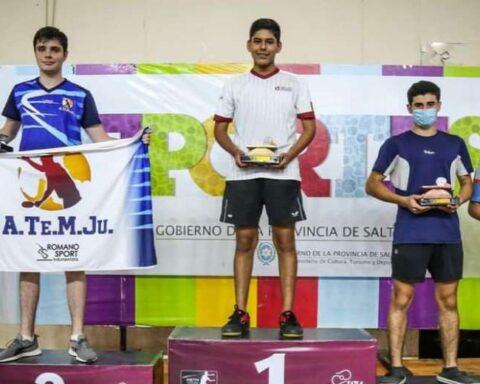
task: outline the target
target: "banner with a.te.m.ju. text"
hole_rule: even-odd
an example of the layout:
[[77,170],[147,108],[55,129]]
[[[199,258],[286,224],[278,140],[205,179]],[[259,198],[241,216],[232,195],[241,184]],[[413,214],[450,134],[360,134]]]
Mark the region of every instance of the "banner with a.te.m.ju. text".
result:
[[140,139],[141,131],[132,138],[63,148],[9,153],[0,155],[0,179],[2,183],[2,201],[0,205],[0,271],[58,271],[75,270],[96,271],[119,270],[153,266],[156,262],[153,233],[152,205],[150,179],[150,169],[147,146]]

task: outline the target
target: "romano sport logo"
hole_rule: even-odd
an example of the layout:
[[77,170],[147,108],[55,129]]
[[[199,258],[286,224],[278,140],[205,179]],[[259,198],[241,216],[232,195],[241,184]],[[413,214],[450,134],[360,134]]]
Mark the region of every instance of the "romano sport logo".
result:
[[[48,211],[55,211],[69,208],[77,204],[82,198],[79,190],[76,184],[91,181],[91,173],[90,166],[85,156],[80,153],[75,153],[56,156],[48,155],[37,157],[22,157],[26,165],[18,166],[18,178],[20,182],[20,189],[24,199],[21,206],[25,208],[36,207]],[[28,172],[28,177],[23,177]]]

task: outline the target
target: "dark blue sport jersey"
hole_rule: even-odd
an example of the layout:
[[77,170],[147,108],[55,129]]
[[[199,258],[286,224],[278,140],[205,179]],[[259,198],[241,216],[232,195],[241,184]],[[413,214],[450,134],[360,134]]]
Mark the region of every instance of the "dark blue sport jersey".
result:
[[22,126],[22,136],[19,148],[21,151],[25,150],[44,149],[81,144],[81,127],[86,128],[101,123],[94,100],[90,92],[76,84],[66,80],[52,89],[45,89],[38,78],[15,85],[8,99],[2,114],[6,117],[21,122]]
[[[452,186],[457,176],[469,175],[473,170],[470,158],[465,143],[460,137],[439,131],[434,136],[426,137],[420,136],[411,131],[396,136],[392,136],[384,143],[380,149],[378,157],[372,170],[389,176],[397,194],[405,196],[424,193],[423,185],[436,185],[439,178],[443,178]],[[458,215],[446,213],[435,209],[421,214],[415,215],[405,208],[398,206],[393,238],[393,244],[422,243],[461,243]]]

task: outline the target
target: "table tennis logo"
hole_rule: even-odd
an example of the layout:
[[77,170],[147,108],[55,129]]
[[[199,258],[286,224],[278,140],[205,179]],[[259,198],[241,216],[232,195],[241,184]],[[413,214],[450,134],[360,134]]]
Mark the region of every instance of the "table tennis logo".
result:
[[181,384],[218,384],[218,372],[210,370],[181,370]]
[[262,242],[258,245],[257,252],[257,257],[263,265],[270,265],[273,260],[274,260],[276,256],[276,252],[274,247],[273,246],[270,242]]
[[65,97],[63,97],[62,102],[61,110],[65,111],[70,112],[73,110],[74,101],[72,99]]
[[352,380],[352,376],[353,376],[351,371],[347,369],[344,369],[334,374],[331,379],[331,384],[363,384],[363,380]]
[[[91,181],[91,173],[90,166],[85,156],[80,153],[74,153],[57,156],[49,155],[37,157],[23,157],[22,159],[27,165],[18,167],[17,174],[21,185],[20,189],[24,199],[21,205],[25,208],[38,207],[43,210],[50,211],[62,210],[76,205],[81,199],[81,194],[76,184]],[[32,173],[32,167],[36,172]]]

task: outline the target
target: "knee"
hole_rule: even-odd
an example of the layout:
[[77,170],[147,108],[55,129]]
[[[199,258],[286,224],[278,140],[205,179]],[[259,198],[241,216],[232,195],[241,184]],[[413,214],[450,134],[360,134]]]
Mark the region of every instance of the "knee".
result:
[[457,298],[455,294],[450,294],[448,295],[442,295],[437,297],[437,303],[440,311],[456,311],[457,309]]
[[258,236],[252,235],[243,235],[245,236],[241,236],[237,237],[236,242],[236,251],[242,253],[247,253],[252,252],[255,248],[257,244],[257,242]]
[[40,276],[41,275],[37,272],[21,272],[20,275],[20,281],[23,282],[30,283],[39,284]]
[[65,275],[67,283],[79,281],[85,281],[86,277],[85,276],[85,272],[81,271],[67,271],[69,272],[65,272]]
[[410,305],[413,300],[414,296],[412,293],[402,292],[394,292],[392,296],[391,305],[394,308],[398,310],[405,311],[409,308]]

